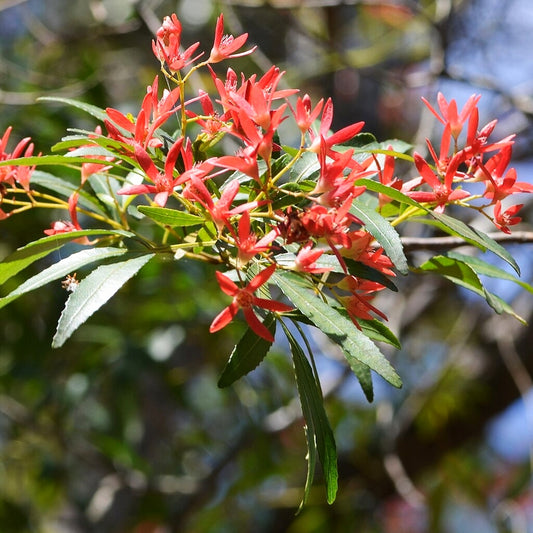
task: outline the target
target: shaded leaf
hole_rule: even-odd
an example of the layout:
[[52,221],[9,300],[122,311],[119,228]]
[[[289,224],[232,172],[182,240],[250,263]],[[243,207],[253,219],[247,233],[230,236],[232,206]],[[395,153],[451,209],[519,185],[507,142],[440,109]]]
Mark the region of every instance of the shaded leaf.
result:
[[32,186],[36,185],[68,198],[71,195],[78,190],[79,193],[78,205],[98,213],[102,215],[106,214],[105,210],[96,198],[95,198],[89,194],[83,189],[79,190],[79,186],[61,178],[46,172],[35,170],[32,174],[31,180]]
[[76,329],[82,324],[108,300],[156,254],[145,254],[126,261],[100,266],[80,282],[77,288],[70,296],[60,317],[55,335],[52,342],[52,347],[57,348],[63,345]]
[[298,343],[290,331],[285,327],[285,331],[290,344],[299,396],[302,408],[302,412],[307,425],[306,432],[309,456],[308,461],[308,470],[302,503],[300,509],[305,503],[309,495],[314,475],[316,449],[322,466],[326,486],[327,500],[330,505],[335,501],[338,485],[337,457],[335,440],[324,407],[320,384],[316,381],[310,364]]
[[[243,336],[234,348],[226,365],[218,381],[218,386],[222,388],[228,386],[257,367],[261,362],[268,352],[272,344],[271,342],[257,335],[249,327]],[[268,314],[263,323],[274,336],[276,328],[276,321],[273,314]]]

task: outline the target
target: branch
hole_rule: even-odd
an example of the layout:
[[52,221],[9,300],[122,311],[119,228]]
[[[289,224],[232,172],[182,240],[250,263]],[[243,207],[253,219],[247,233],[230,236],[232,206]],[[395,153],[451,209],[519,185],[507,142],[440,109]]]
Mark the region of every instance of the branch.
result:
[[[410,237],[403,237],[401,240],[406,252],[421,250],[428,250],[451,249],[461,246],[469,245],[470,244],[460,237],[446,236],[442,237],[430,237],[426,238]],[[494,232],[488,233],[487,236],[497,242],[509,244],[520,243],[533,243],[533,231],[519,231],[509,234]]]

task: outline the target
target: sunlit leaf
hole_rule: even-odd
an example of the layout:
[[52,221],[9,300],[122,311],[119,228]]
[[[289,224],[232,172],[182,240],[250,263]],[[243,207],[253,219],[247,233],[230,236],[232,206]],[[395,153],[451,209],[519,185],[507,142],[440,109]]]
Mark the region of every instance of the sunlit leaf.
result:
[[484,233],[476,229],[470,227],[461,221],[443,213],[436,213],[432,211],[430,214],[437,220],[452,230],[453,232],[471,242],[483,251],[488,250],[501,258],[514,268],[513,269],[520,275],[520,270],[518,265],[514,259],[506,249],[494,240]]
[[70,296],[60,317],[55,335],[52,342],[52,347],[56,348],[62,346],[75,330],[103,305],[156,254],[145,254],[129,260],[98,267],[79,283],[78,287]]
[[161,224],[172,227],[180,226],[179,227],[203,224],[204,218],[185,212],[174,209],[154,206],[137,206],[139,211],[153,220]]
[[127,249],[123,248],[103,247],[101,248],[90,248],[74,253],[68,257],[57,262],[26,281],[6,296],[0,299],[0,308],[21,296],[42,286],[54,280],[60,279],[84,266],[94,262],[100,261],[126,253]]
[[405,275],[408,273],[408,269],[407,260],[403,251],[403,246],[399,235],[389,222],[375,211],[356,201],[350,208],[350,212],[364,223],[365,227],[379,243],[382,247],[399,272]]
[[0,263],[0,284],[2,284],[13,276],[39,259],[60,248],[69,242],[84,237],[118,236],[125,237],[134,237],[134,234],[121,230],[104,230],[95,229],[76,231],[44,237],[36,241],[34,241],[17,250],[5,258]]
[[377,319],[369,320],[363,320],[359,320],[359,324],[364,334],[373,340],[387,343],[398,349],[401,349],[401,344],[397,338],[387,326]]
[[450,251],[445,254],[448,256],[462,261],[469,265],[477,274],[500,279],[511,281],[519,285],[529,292],[533,293],[533,286],[527,283],[522,281],[504,270],[477,257],[467,255],[454,251]]
[[433,273],[441,275],[458,285],[463,287],[477,294],[486,300],[489,305],[499,314],[504,313],[509,314],[525,324],[525,320],[516,313],[506,302],[496,295],[490,292],[484,287],[475,271],[469,264],[451,256],[438,255],[430,259],[424,263],[416,270],[420,272]]
[[93,105],[73,99],[61,97],[54,97],[47,96],[38,98],[38,101],[44,101],[65,104],[74,107],[83,111],[91,115],[99,120],[103,122],[104,120],[108,118],[105,110]]
[[[353,322],[314,294],[309,288],[302,284],[302,278],[292,272],[284,272],[274,274],[273,280],[298,309],[311,320],[315,326],[325,333],[329,338],[341,347],[350,366],[356,374],[361,368],[361,364],[365,365],[376,372],[395,387],[401,387],[401,379],[385,357],[371,340],[353,324]],[[371,391],[365,390],[367,396],[371,395]]]

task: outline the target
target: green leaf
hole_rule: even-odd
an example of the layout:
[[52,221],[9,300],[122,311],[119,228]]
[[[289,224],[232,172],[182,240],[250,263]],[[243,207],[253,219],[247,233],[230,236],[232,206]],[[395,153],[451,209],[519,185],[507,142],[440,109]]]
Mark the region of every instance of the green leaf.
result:
[[501,298],[495,294],[490,292],[484,287],[484,296],[487,302],[493,309],[496,313],[500,314],[504,313],[508,314],[512,316],[520,322],[525,325],[527,325],[527,321],[516,313],[512,307],[506,302]]
[[417,271],[439,274],[453,282],[477,294],[486,300],[489,305],[499,314],[504,313],[510,314],[521,322],[526,323],[524,319],[517,314],[506,302],[496,295],[488,291],[482,284],[475,270],[468,264],[454,257],[439,255],[427,261],[418,268]]
[[484,233],[476,229],[472,228],[463,222],[444,213],[436,213],[420,204],[399,191],[372,180],[364,178],[355,181],[355,185],[364,185],[370,190],[384,194],[393,199],[419,209],[429,214],[439,223],[439,227],[449,234],[462,237],[467,242],[477,247],[483,251],[489,250],[512,266],[515,271],[520,275],[520,270],[518,265],[514,259],[505,248]]
[[[68,181],[43,171],[35,170],[32,174],[31,180],[32,186],[36,185],[42,187],[62,196],[68,197],[78,190],[78,185],[73,184]],[[102,206],[97,199],[90,195],[85,190],[81,189],[79,192],[79,205],[102,215],[106,215],[106,213]]]
[[[367,381],[368,372],[361,375],[363,365],[376,372],[395,387],[401,387],[401,379],[385,357],[376,346],[362,331],[358,330],[351,320],[342,314],[336,309],[315,295],[313,291],[303,284],[300,276],[290,272],[274,273],[273,280],[283,292],[303,314],[307,316],[315,326],[325,333],[328,337],[341,347],[350,366],[359,379],[363,378],[362,387]],[[368,398],[372,391],[363,389]]]
[[90,248],[73,254],[66,258],[61,260],[47,268],[38,274],[32,277],[18,287],[6,296],[0,299],[0,309],[17,298],[50,282],[64,277],[79,268],[88,264],[126,253],[128,249],[122,248],[104,247],[102,248]]
[[143,214],[155,221],[166,226],[174,227],[177,226],[190,226],[203,224],[206,219],[189,213],[168,208],[152,206],[138,206],[138,210]]
[[350,213],[355,216],[363,222],[366,228],[371,234],[381,245],[399,272],[405,275],[409,272],[406,258],[403,250],[403,246],[399,235],[389,222],[375,211],[356,201],[350,208]]
[[377,270],[361,262],[346,258],[344,258],[349,273],[357,277],[376,282],[397,293],[398,289],[391,279]]
[[464,254],[454,251],[450,251],[445,254],[448,256],[462,261],[469,265],[477,274],[500,279],[511,281],[519,285],[530,293],[533,293],[533,286],[516,278],[515,276],[496,266],[486,262],[480,258]]
[[[257,367],[267,354],[272,344],[271,342],[260,337],[249,328],[234,348],[218,382],[218,386],[222,388],[228,386]],[[276,321],[273,314],[268,314],[263,323],[274,336],[276,325]]]
[[360,319],[359,322],[361,329],[366,336],[373,340],[387,343],[398,349],[401,349],[401,344],[397,338],[387,326],[377,319],[369,320]]
[[411,206],[416,207],[425,212],[430,211],[422,205],[396,189],[382,184],[382,183],[366,178],[362,178],[355,181],[355,186],[365,186],[369,190],[383,194],[394,200]]
[[311,179],[311,177],[320,170],[320,165],[316,154],[309,152],[303,152],[300,156],[295,164],[291,168],[289,172],[290,181],[297,182],[306,179]]
[[76,231],[44,237],[25,246],[17,250],[1,261],[0,266],[0,285],[39,259],[62,247],[69,242],[85,236],[111,236],[134,237],[134,234],[121,230],[108,230],[95,229]]
[[456,259],[442,255],[437,255],[428,260],[418,267],[417,271],[434,273],[442,276],[458,285],[462,286],[484,297],[484,293],[483,286],[479,278],[472,268],[465,263]]
[[46,101],[51,102],[62,103],[79,109],[91,115],[99,120],[103,122],[104,120],[108,118],[105,110],[90,104],[72,99],[60,97],[40,97],[37,101]]
[[326,487],[327,500],[330,505],[335,501],[338,485],[337,457],[335,440],[324,407],[320,384],[316,381],[311,367],[300,346],[289,330],[284,327],[292,351],[296,379],[303,415],[307,425],[306,433],[308,437],[308,451],[309,455],[308,470],[304,495],[300,509],[305,503],[309,495],[314,473],[316,448],[322,466]]
[[57,348],[63,345],[76,329],[82,324],[108,300],[156,254],[146,254],[138,257],[121,262],[100,266],[80,282],[77,288],[70,296],[60,317],[55,335],[52,342],[52,347]]
[[459,235],[472,244],[484,251],[489,250],[512,266],[515,271],[520,275],[520,270],[518,265],[514,259],[505,248],[484,233],[476,229],[472,228],[463,222],[443,213],[437,213],[429,211],[432,217],[439,221],[446,227],[452,230],[452,234]]

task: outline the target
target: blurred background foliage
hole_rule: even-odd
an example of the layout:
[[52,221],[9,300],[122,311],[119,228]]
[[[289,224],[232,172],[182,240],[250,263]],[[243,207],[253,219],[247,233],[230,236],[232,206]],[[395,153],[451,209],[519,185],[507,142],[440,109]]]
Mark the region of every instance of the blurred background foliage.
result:
[[[21,298],[0,312],[0,531],[52,533],[286,532],[484,533],[533,531],[533,458],[532,329],[491,313],[485,303],[431,277],[400,279],[401,293],[384,295],[378,306],[388,314],[390,327],[400,337],[404,349],[389,356],[406,383],[399,391],[376,379],[377,400],[369,405],[335,350],[321,336],[314,337],[327,405],[339,448],[340,488],[337,503],[328,507],[319,478],[306,508],[296,516],[305,478],[305,442],[289,354],[280,342],[257,370],[228,389],[218,389],[216,381],[243,326],[233,325],[217,336],[207,334],[209,321],[224,304],[209,267],[181,261],[178,269],[171,263],[150,264],[58,351],[48,348],[66,295],[58,283]],[[434,118],[420,105],[420,95],[434,102],[438,89],[461,104],[471,93],[482,93],[482,122],[498,117],[497,137],[518,132],[514,155],[521,180],[531,181],[533,89],[533,5],[527,0],[351,0],[237,0],[227,3],[199,0],[0,0],[0,131],[13,124],[16,137],[32,136],[38,151],[46,151],[72,127],[95,128],[89,116],[60,105],[36,101],[38,96],[59,95],[136,113],[146,86],[151,83],[159,67],[151,52],[151,37],[165,15],[176,12],[184,24],[184,42],[211,45],[215,17],[223,10],[229,32],[248,32],[259,53],[231,65],[248,73],[277,64],[286,71],[286,83],[318,98],[331,95],[335,103],[335,128],[360,120],[381,140],[398,136],[423,149],[424,138],[433,134]],[[58,214],[35,212],[0,223],[0,257],[39,235]],[[511,302],[523,317],[531,318],[532,295],[501,283],[491,288]],[[524,281],[532,282],[532,243],[510,248],[523,269]]]

